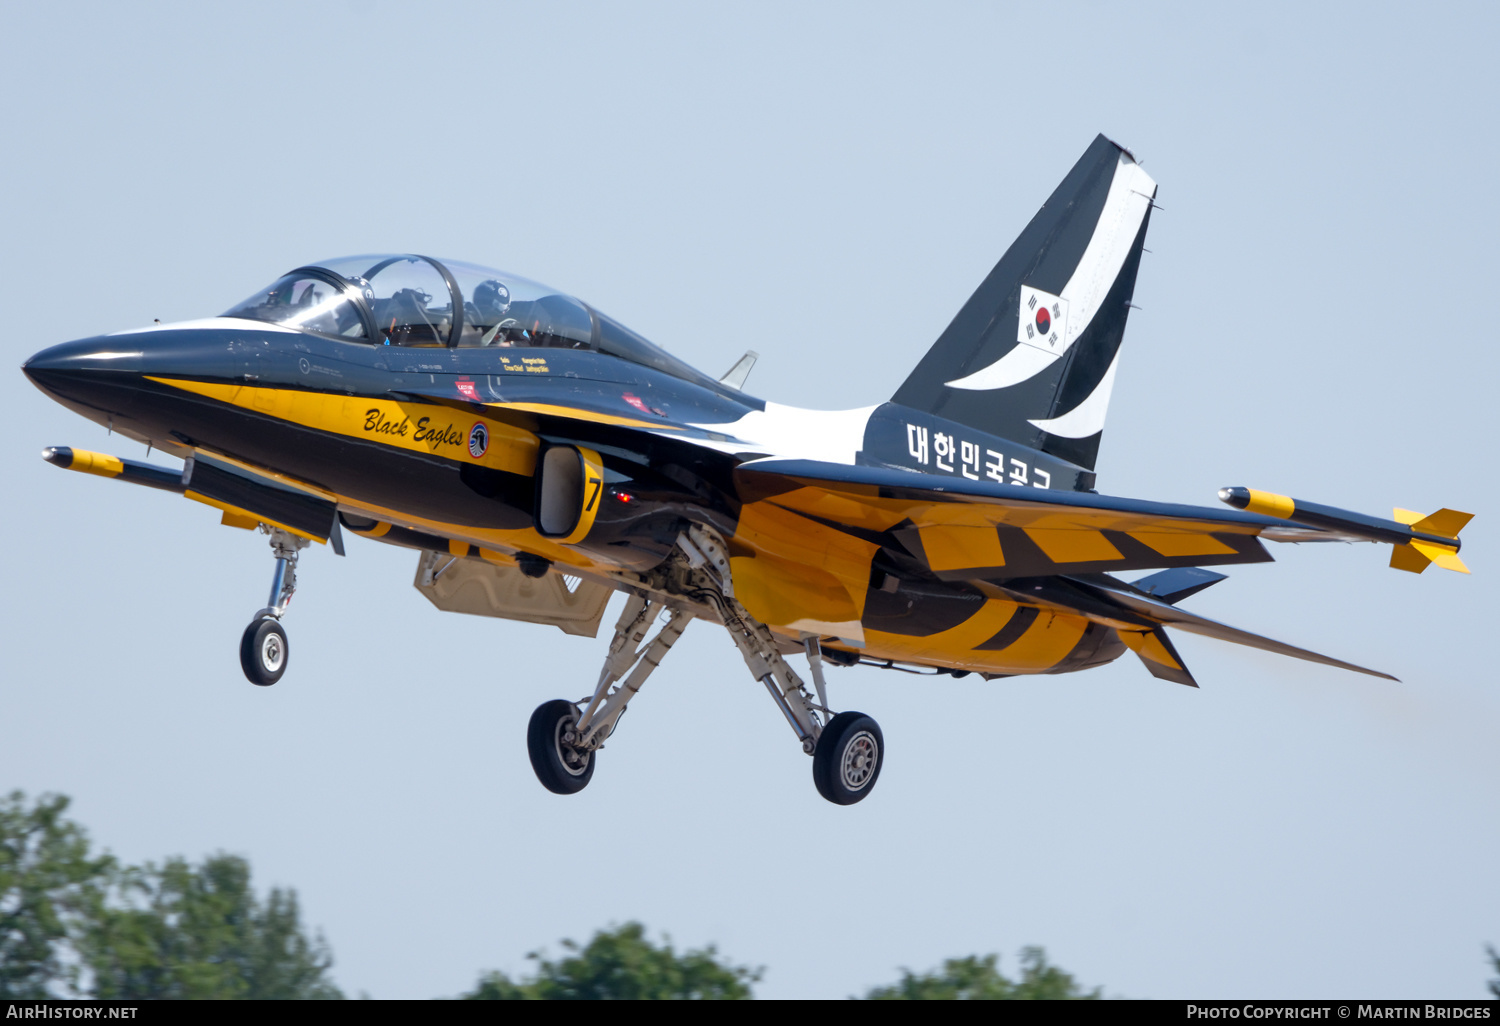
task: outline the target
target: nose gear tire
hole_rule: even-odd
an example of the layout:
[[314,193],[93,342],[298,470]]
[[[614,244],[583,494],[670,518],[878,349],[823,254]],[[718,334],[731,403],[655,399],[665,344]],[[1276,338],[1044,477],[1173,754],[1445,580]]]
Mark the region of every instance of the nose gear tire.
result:
[[579,711],[571,702],[559,699],[544,703],[535,710],[530,719],[527,735],[528,752],[536,776],[544,787],[556,794],[574,794],[586,787],[594,772],[597,752],[579,752],[563,741],[563,735],[578,721]]
[[258,686],[271,686],[281,679],[288,665],[289,647],[286,633],[278,621],[270,618],[263,618],[250,623],[242,636],[240,648],[240,658],[244,674],[250,682]]
[[874,788],[882,767],[884,750],[883,735],[876,721],[865,714],[850,711],[837,714],[821,731],[813,757],[813,778],[818,791],[827,800],[835,804],[850,805],[863,800]]

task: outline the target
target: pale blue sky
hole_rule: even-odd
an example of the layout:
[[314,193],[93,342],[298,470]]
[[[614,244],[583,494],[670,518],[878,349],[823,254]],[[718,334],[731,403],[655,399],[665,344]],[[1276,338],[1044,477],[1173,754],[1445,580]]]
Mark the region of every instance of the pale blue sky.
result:
[[[605,4],[48,5],[9,3],[0,73],[0,273],[9,320],[0,395],[10,417],[0,452],[13,538],[0,632],[0,788],[65,791],[97,840],[129,860],[229,849],[250,857],[259,883],[293,885],[336,951],[338,982],[381,998],[456,995],[484,968],[524,971],[526,951],[627,918],[768,969],[762,995],[840,997],[955,955],[1040,944],[1085,982],[1140,997],[1481,997],[1485,941],[1500,943],[1500,700],[1492,667],[1500,563],[1495,336],[1486,308],[1498,276],[1497,9],[1492,5],[686,5]],[[710,373],[759,349],[749,391],[782,402],[833,409],[884,401],[1099,130],[1132,148],[1161,186],[1099,465],[1102,492],[1210,504],[1220,485],[1247,484],[1381,515],[1393,505],[1475,511],[1463,554],[1475,575],[1395,573],[1377,546],[1274,546],[1277,564],[1243,568],[1189,605],[1233,624],[1395,673],[1395,684],[1180,636],[1201,692],[1153,680],[1132,657],[1084,674],[984,683],[835,670],[831,698],[881,720],[890,756],[872,799],[845,809],[821,801],[793,736],[718,629],[695,624],[636,702],[586,793],[561,799],[537,785],[523,752],[526,717],[540,701],[587,691],[606,646],[542,627],[439,614],[411,587],[416,554],[351,538],[347,559],[313,551],[289,619],[291,670],[275,689],[247,685],[235,659],[240,630],[263,601],[272,563],[266,545],[192,502],[49,468],[36,453],[50,443],[143,454],[42,397],[14,368],[44,345],[121,328],[218,313],[295,265],[348,252],[414,251],[501,266],[575,293]]]

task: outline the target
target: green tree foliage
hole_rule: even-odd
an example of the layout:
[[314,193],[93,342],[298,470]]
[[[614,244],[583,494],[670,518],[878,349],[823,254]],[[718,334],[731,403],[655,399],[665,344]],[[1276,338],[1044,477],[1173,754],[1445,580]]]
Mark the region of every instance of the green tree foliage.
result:
[[1488,985],[1491,992],[1496,998],[1500,998],[1500,953],[1492,946],[1487,946],[1487,952],[1493,968],[1496,972],[1496,977],[1490,981]]
[[[0,999],[32,1000],[73,995],[99,999],[208,998],[294,999],[343,997],[328,975],[333,960],[323,937],[308,938],[294,891],[273,888],[263,901],[255,894],[247,860],[220,852],[195,866],[180,857],[140,867],[121,867],[109,854],[92,854],[85,831],[65,817],[67,797],[46,794],[31,805],[19,791],[0,799]],[[536,974],[515,981],[500,972],[485,973],[465,999],[748,999],[764,971],[723,961],[713,946],[677,953],[668,940],[653,944],[641,923],[599,931],[586,945],[564,940],[565,955],[556,960],[532,951]],[[1085,991],[1071,975],[1048,963],[1043,949],[1031,946],[1020,951],[1021,978],[1011,981],[999,972],[997,955],[946,960],[938,971],[921,975],[903,969],[899,983],[869,991],[869,999],[1097,999],[1101,990]],[[1500,974],[1500,954],[1490,947],[1488,957]],[[1500,998],[1500,977],[1489,988]]]
[[1020,953],[1021,979],[1013,981],[1002,975],[998,968],[999,956],[994,954],[946,960],[937,972],[919,975],[903,969],[900,981],[893,985],[872,989],[865,997],[871,1000],[902,1000],[1097,999],[1101,997],[1101,987],[1086,992],[1071,975],[1048,963],[1043,948],[1026,946]]
[[83,829],[63,816],[69,799],[47,794],[32,804],[16,791],[0,801],[0,1000],[72,996],[95,998],[330,998],[342,996],[326,975],[332,959],[321,937],[310,941],[302,926],[295,892],[274,888],[263,902],[250,887],[250,866],[241,857],[219,854],[194,867],[178,857],[159,866],[122,867],[108,854],[93,855]]
[[760,979],[763,971],[722,962],[713,946],[677,955],[668,940],[658,947],[647,939],[643,925],[632,921],[616,929],[598,931],[585,947],[566,939],[562,945],[570,954],[554,962],[538,951],[527,956],[538,964],[534,977],[515,982],[498,971],[482,975],[475,990],[461,996],[470,1000],[627,999],[747,999],[753,996],[750,985]]
[[323,939],[309,940],[302,926],[295,892],[273,888],[264,902],[251,889],[249,864],[240,857],[219,853],[194,866],[179,858],[117,873],[110,895],[88,918],[77,945],[93,981],[93,996],[103,999],[311,999],[343,997],[326,974],[333,961]]
[[96,904],[98,891],[113,862],[108,856],[90,856],[88,839],[80,827],[62,817],[70,800],[60,795],[44,795],[31,806],[19,790],[0,800],[0,999],[34,999],[61,995],[59,991],[71,989],[75,967],[65,962],[64,943],[81,913]]

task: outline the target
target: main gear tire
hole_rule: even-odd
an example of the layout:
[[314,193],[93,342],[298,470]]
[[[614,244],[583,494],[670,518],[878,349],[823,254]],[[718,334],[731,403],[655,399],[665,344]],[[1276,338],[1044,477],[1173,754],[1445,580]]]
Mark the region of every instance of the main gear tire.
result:
[[813,757],[813,778],[818,791],[826,800],[839,805],[851,805],[866,798],[876,785],[883,762],[884,745],[882,732],[874,719],[862,713],[849,711],[836,715],[821,731]]
[[250,682],[258,686],[271,686],[281,679],[287,667],[289,655],[289,645],[286,633],[277,620],[267,617],[252,622],[243,633],[240,648],[240,658],[244,674]]
[[579,711],[573,703],[560,699],[544,703],[535,710],[530,719],[527,735],[528,751],[534,772],[542,785],[555,794],[574,794],[586,787],[594,772],[598,752],[580,751],[565,743],[563,738],[578,721]]

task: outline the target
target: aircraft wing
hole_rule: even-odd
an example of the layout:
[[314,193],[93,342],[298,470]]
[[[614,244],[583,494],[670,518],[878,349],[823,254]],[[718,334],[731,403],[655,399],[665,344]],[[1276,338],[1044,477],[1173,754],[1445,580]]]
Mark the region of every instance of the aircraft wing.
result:
[[740,464],[735,479],[745,504],[766,503],[872,542],[878,535],[894,540],[943,580],[986,581],[1025,605],[1064,610],[1112,627],[1155,677],[1197,687],[1163,628],[1168,626],[1220,640],[1392,680],[1390,675],[1251,633],[1187,611],[1103,572],[1146,568],[1268,561],[1260,537],[1289,541],[1352,541],[1369,539],[1336,530],[1291,524],[1281,519],[1236,511],[916,474],[890,469],[771,459]]
[[1263,562],[1271,559],[1259,539],[1290,541],[1353,541],[1362,539],[1335,530],[1305,527],[1270,517],[1233,510],[1182,505],[868,467],[769,458],[742,464],[734,472],[741,497],[747,502],[766,502],[830,526],[889,534],[942,580],[957,580],[1121,571],[1150,568]]

